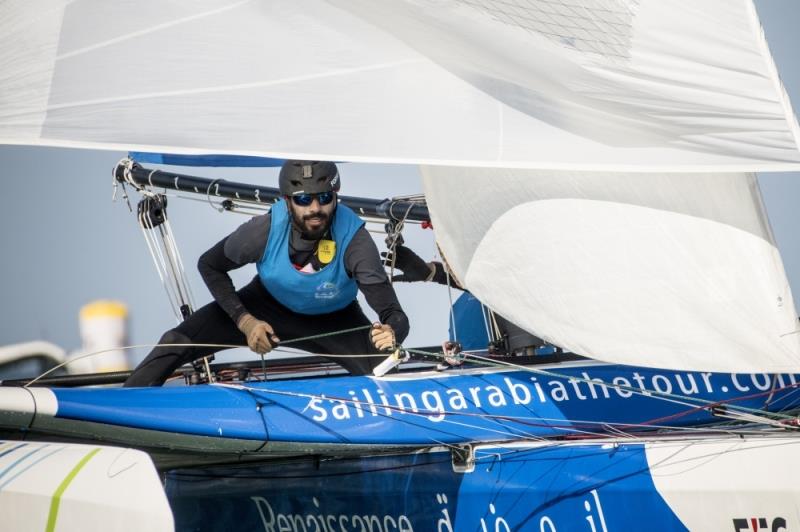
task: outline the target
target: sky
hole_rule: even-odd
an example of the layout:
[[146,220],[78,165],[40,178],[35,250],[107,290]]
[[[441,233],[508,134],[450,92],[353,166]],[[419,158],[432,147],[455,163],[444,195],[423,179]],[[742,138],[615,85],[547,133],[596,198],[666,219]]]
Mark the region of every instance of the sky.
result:
[[[80,347],[78,312],[83,305],[97,298],[124,301],[130,312],[129,343],[137,344],[155,343],[163,332],[176,324],[135,218],[120,197],[112,203],[112,168],[125,153],[38,147],[0,146],[0,224],[2,319],[0,323],[0,345],[36,340],[48,340],[69,351]],[[203,201],[171,201],[168,212],[197,304],[204,304],[211,299],[194,266],[199,255],[246,220],[241,214],[219,213]],[[800,298],[800,240],[795,233],[800,226],[800,173],[759,174],[759,181],[767,211],[796,301]],[[756,3],[772,54],[795,110],[800,106],[800,71],[797,56],[800,45],[800,0],[760,0]],[[447,288],[419,283],[397,285],[398,295],[411,320],[412,329],[405,345],[435,345],[446,339],[449,301]],[[415,167],[395,165],[347,165],[342,168],[343,194],[379,198],[421,192],[420,176]],[[275,187],[277,183],[277,169],[174,170]],[[412,225],[403,233],[409,245],[427,260],[434,258],[433,232]],[[253,276],[254,270],[247,267],[233,273],[234,280],[239,287]],[[143,357],[148,349],[136,350],[134,360]]]

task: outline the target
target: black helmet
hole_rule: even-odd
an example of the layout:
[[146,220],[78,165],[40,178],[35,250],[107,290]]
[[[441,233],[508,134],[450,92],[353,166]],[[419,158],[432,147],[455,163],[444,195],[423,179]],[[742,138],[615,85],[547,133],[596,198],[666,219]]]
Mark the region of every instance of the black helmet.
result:
[[338,192],[341,183],[336,163],[324,161],[309,161],[287,160],[282,166],[279,176],[279,187],[281,195],[288,196],[300,194],[316,194],[326,192]]

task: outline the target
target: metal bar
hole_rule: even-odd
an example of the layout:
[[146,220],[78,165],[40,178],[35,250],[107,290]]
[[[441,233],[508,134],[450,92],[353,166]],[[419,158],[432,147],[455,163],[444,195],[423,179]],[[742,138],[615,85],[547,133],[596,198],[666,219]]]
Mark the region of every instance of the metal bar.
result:
[[[211,198],[221,198],[263,204],[275,203],[281,197],[279,189],[271,187],[264,187],[221,179],[211,179],[144,168],[135,162],[129,174],[129,180],[140,186],[149,186],[205,195]],[[422,222],[429,221],[430,217],[426,206],[415,202],[388,199],[378,200],[368,198],[348,196],[339,196],[340,201],[355,211],[358,215],[397,221],[406,220]],[[116,179],[121,182],[126,182],[125,169],[119,165],[115,172]]]

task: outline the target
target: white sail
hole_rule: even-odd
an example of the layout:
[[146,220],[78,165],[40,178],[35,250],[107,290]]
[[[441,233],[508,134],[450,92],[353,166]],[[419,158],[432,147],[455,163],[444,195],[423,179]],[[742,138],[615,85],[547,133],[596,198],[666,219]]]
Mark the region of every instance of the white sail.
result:
[[669,368],[730,372],[796,372],[800,367],[800,328],[786,275],[764,213],[753,174],[661,174],[558,172],[531,170],[424,167],[423,178],[437,238],[455,275],[484,303],[513,322],[555,344],[604,361]]
[[85,1],[15,1],[0,4],[0,142],[199,153],[234,153],[344,160],[564,169],[746,171],[800,168],[797,124],[770,57],[751,0],[516,0],[405,0],[239,0],[104,2]]
[[771,58],[751,0],[272,0],[208,0],[115,2],[14,0],[0,3],[0,139],[2,143],[425,164],[426,186],[441,247],[465,285],[507,318],[560,345],[604,360],[725,371],[799,371],[800,351],[792,296],[748,171],[800,169],[799,129]]

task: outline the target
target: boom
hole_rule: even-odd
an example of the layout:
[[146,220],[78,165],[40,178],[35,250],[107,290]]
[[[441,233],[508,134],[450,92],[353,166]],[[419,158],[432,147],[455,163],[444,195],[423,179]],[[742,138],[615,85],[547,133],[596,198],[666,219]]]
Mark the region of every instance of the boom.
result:
[[[279,190],[273,187],[265,187],[220,179],[212,179],[145,168],[132,160],[130,164],[118,164],[114,170],[114,177],[121,183],[129,183],[137,187],[154,187],[204,195],[216,198],[224,198],[230,201],[222,204],[225,209],[232,210],[235,201],[266,205],[273,203],[281,197]],[[427,207],[424,203],[402,199],[376,199],[350,196],[338,196],[341,202],[354,210],[360,216],[383,219],[389,222],[411,221],[428,222],[430,218]]]

